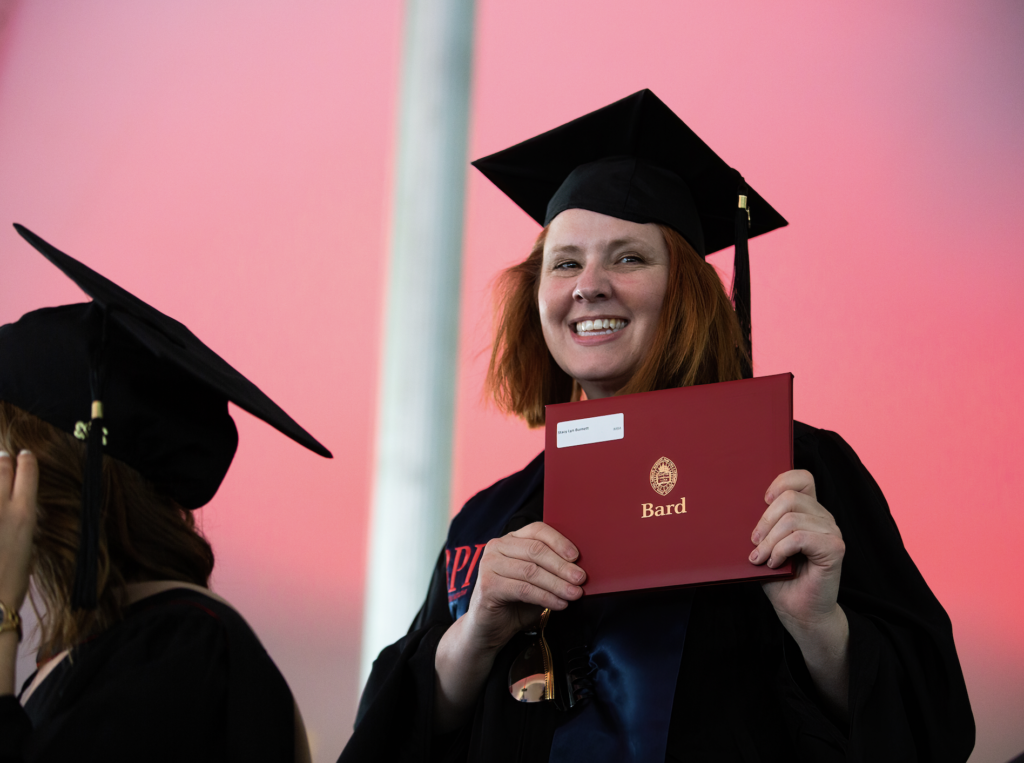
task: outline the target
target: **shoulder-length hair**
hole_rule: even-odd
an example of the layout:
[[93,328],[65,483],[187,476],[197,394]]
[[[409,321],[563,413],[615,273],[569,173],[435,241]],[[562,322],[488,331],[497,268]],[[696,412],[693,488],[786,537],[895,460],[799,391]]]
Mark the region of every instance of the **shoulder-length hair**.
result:
[[[651,349],[626,385],[616,395],[738,379],[742,378],[742,362],[746,355],[738,320],[715,268],[704,260],[677,231],[659,224],[669,252],[670,262],[667,289]],[[538,293],[547,228],[543,229],[525,261],[502,272],[496,283],[496,334],[486,379],[486,389],[501,410],[524,418],[530,427],[544,425],[544,405],[579,400],[582,391],[578,383],[559,367],[545,345],[539,316]]]
[[149,580],[177,580],[207,586],[214,564],[212,548],[197,528],[192,514],[154,488],[152,484],[123,462],[103,456],[103,498],[99,541],[97,609],[72,611],[70,603],[80,534],[81,498],[86,449],[82,442],[9,403],[0,401],[0,448],[14,454],[27,449],[36,455],[39,464],[38,515],[33,543],[32,576],[42,603],[40,656],[50,656],[78,644],[121,619],[126,606],[125,583]]

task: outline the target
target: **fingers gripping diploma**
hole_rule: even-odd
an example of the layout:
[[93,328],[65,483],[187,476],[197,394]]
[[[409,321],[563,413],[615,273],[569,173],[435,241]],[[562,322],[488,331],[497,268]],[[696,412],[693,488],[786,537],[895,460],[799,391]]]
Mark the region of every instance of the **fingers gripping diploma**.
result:
[[799,646],[814,683],[833,710],[845,715],[848,680],[848,655],[849,629],[845,614],[837,602],[842,565],[845,549],[842,534],[833,517],[817,500],[813,475],[806,471],[792,470],[779,475],[767,490],[765,500],[769,505],[754,529],[750,540],[757,546],[749,556],[752,563],[776,568],[789,558],[801,555],[794,563],[795,575],[790,579],[764,583],[763,587],[781,622]]
[[435,730],[442,732],[456,728],[466,721],[490,671],[497,653],[516,634],[537,622],[543,607],[561,611],[584,594],[581,587],[586,578],[585,572],[573,562],[579,557],[577,548],[557,531],[542,522],[537,522],[488,543],[481,557],[477,580],[467,613],[449,628],[439,643],[435,658]]
[[466,616],[482,648],[499,649],[517,633],[537,622],[542,609],[562,610],[572,601],[583,595],[581,584],[587,579],[584,571],[574,563],[579,554],[575,546],[557,531],[542,522],[535,522],[517,531],[490,541],[483,552],[477,581]]
[[750,557],[751,562],[775,568],[791,557],[802,554],[806,561],[796,564],[796,576],[789,580],[771,582],[765,585],[765,591],[785,625],[789,628],[788,619],[796,627],[812,627],[819,621],[832,615],[836,606],[842,561],[845,549],[841,533],[831,514],[817,502],[813,476],[807,471],[788,471],[777,477],[766,493],[765,500],[769,505],[754,529],[750,540],[757,545]]

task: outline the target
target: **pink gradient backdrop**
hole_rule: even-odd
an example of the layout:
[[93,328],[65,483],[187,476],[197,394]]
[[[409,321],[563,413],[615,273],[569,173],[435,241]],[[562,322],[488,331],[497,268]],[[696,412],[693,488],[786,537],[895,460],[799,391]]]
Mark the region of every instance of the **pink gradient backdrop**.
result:
[[[1023,173],[1024,9],[1010,2],[866,3],[836,9],[811,2],[757,3],[482,0],[479,5],[471,154],[486,154],[646,86],[652,88],[788,218],[792,226],[755,241],[751,249],[757,373],[794,372],[798,418],[842,433],[885,490],[910,552],[952,617],[980,733],[974,761],[1001,761],[1024,749],[1024,604],[1024,558],[1015,548],[1024,528],[1016,497],[1024,492],[1020,290],[1024,269],[1011,228],[1021,216],[1013,182]],[[219,554],[214,586],[244,611],[291,683],[310,726],[318,760],[333,760],[348,735],[355,709],[358,651],[402,13],[401,3],[175,2],[0,0],[0,296],[0,323],[40,306],[80,300],[80,294],[5,226],[18,220],[183,322],[263,388],[336,453],[334,462],[322,461],[240,412],[241,447],[222,490],[200,517]],[[526,463],[542,446],[541,435],[496,414],[480,398],[490,316],[488,285],[498,270],[526,254],[537,227],[479,176],[470,173],[453,509],[480,488]],[[728,278],[730,254],[712,257]]]

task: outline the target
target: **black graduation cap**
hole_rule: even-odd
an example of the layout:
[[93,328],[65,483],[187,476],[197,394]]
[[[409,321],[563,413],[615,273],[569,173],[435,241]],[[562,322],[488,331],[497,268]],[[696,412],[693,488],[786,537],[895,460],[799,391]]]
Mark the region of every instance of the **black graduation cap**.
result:
[[37,310],[0,329],[0,398],[89,443],[83,494],[83,518],[73,605],[89,609],[96,605],[96,545],[98,536],[102,455],[107,454],[130,465],[186,509],[196,509],[210,501],[218,489],[236,452],[238,435],[227,405],[229,400],[317,454],[330,458],[332,454],[257,388],[180,323],[168,317],[16,223],[16,231],[91,297],[91,302]]
[[734,244],[736,263],[732,296],[749,350],[750,346],[750,307],[747,239],[786,225],[787,221],[779,214],[652,92],[646,89],[512,147],[472,162],[475,166],[539,224],[547,226],[562,210],[580,208],[639,223],[662,223],[678,231],[702,257]]

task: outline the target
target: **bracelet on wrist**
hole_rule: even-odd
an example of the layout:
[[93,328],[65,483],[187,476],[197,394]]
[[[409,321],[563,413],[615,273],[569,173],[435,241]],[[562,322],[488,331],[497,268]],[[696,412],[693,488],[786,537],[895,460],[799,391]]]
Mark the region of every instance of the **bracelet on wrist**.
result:
[[22,639],[22,622],[19,613],[6,605],[3,601],[0,601],[0,633],[7,631],[15,631],[17,634],[19,644]]

